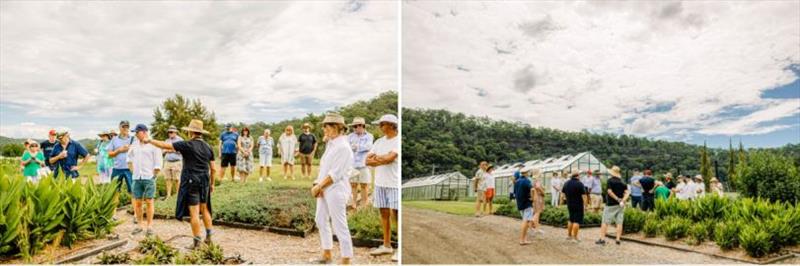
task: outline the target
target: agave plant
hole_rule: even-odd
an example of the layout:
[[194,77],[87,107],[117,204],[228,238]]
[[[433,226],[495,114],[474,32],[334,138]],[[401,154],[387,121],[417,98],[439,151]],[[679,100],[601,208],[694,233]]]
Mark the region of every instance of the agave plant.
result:
[[65,200],[61,196],[60,188],[70,181],[54,181],[51,177],[46,177],[40,180],[38,184],[27,183],[23,193],[23,197],[29,212],[27,219],[27,241],[29,245],[28,249],[22,252],[23,257],[28,258],[42,249],[48,243],[52,242],[60,230],[59,226],[63,220],[64,216],[62,212],[62,207]]
[[16,240],[19,235],[24,214],[24,210],[21,206],[20,199],[26,182],[23,177],[12,177],[4,175],[0,177],[0,255],[5,256],[14,254],[17,250],[17,245]]

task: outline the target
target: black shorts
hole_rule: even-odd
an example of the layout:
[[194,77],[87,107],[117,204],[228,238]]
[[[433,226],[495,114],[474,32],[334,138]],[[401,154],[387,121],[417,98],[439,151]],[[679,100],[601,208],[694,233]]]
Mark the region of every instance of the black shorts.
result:
[[583,224],[584,212],[584,207],[582,206],[578,206],[574,207],[572,206],[568,206],[569,217],[569,221],[573,223]]
[[209,189],[205,186],[189,186],[187,193],[186,202],[189,206],[193,206],[201,204],[204,204],[208,202],[208,193]]
[[236,166],[236,154],[222,154],[221,157],[221,167]]

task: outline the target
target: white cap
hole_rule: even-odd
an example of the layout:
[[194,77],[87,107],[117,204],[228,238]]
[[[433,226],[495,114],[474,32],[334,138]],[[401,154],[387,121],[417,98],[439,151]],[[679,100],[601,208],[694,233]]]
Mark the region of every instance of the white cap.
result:
[[391,114],[385,114],[378,120],[371,122],[374,124],[379,124],[383,122],[387,122],[395,124],[398,124],[398,119],[395,115]]

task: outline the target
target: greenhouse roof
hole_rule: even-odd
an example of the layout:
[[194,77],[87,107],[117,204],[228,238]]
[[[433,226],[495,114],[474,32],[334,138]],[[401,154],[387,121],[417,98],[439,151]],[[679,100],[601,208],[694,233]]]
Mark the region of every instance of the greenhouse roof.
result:
[[456,170],[455,172],[434,175],[422,177],[414,178],[409,180],[402,184],[402,187],[405,188],[425,186],[438,184],[451,178],[462,179],[466,179],[466,177]]
[[[560,171],[568,167],[577,160],[586,156],[590,156],[593,158],[589,158],[598,161],[589,151],[573,155],[566,155],[559,157],[552,157],[541,160],[533,160],[522,163],[513,163],[500,166],[497,167],[493,174],[497,177],[510,176],[518,169],[517,166],[522,165],[521,171],[526,172],[534,169],[538,169],[542,172],[547,172]],[[606,167],[600,163],[601,167],[601,172],[607,172]]]

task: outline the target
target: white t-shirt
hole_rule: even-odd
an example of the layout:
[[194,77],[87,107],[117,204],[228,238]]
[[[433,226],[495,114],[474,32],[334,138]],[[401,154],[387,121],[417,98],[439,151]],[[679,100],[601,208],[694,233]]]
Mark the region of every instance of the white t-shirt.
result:
[[155,168],[160,170],[163,162],[161,150],[151,144],[143,144],[140,142],[135,142],[130,148],[127,153],[127,162],[131,163],[133,167],[132,177],[135,181],[140,179],[145,180],[154,179],[154,175],[153,175]]
[[400,169],[398,161],[399,157],[399,136],[395,136],[393,139],[388,139],[384,136],[375,141],[370,152],[379,156],[383,156],[392,152],[398,154],[398,157],[391,163],[375,167],[375,174],[374,185],[376,186],[392,188],[398,188],[399,179],[400,173],[399,174]]
[[686,192],[685,197],[687,199],[692,199],[696,198],[696,192],[698,188],[696,187],[696,183],[692,181],[688,182],[685,188],[684,188]]
[[680,200],[688,199],[687,198],[687,194],[686,189],[687,191],[687,186],[685,183],[681,182],[676,186],[676,197]]
[[489,188],[494,189],[495,187],[495,178],[493,175],[493,174],[488,173],[484,173],[484,175],[483,182],[482,182],[484,190]]

